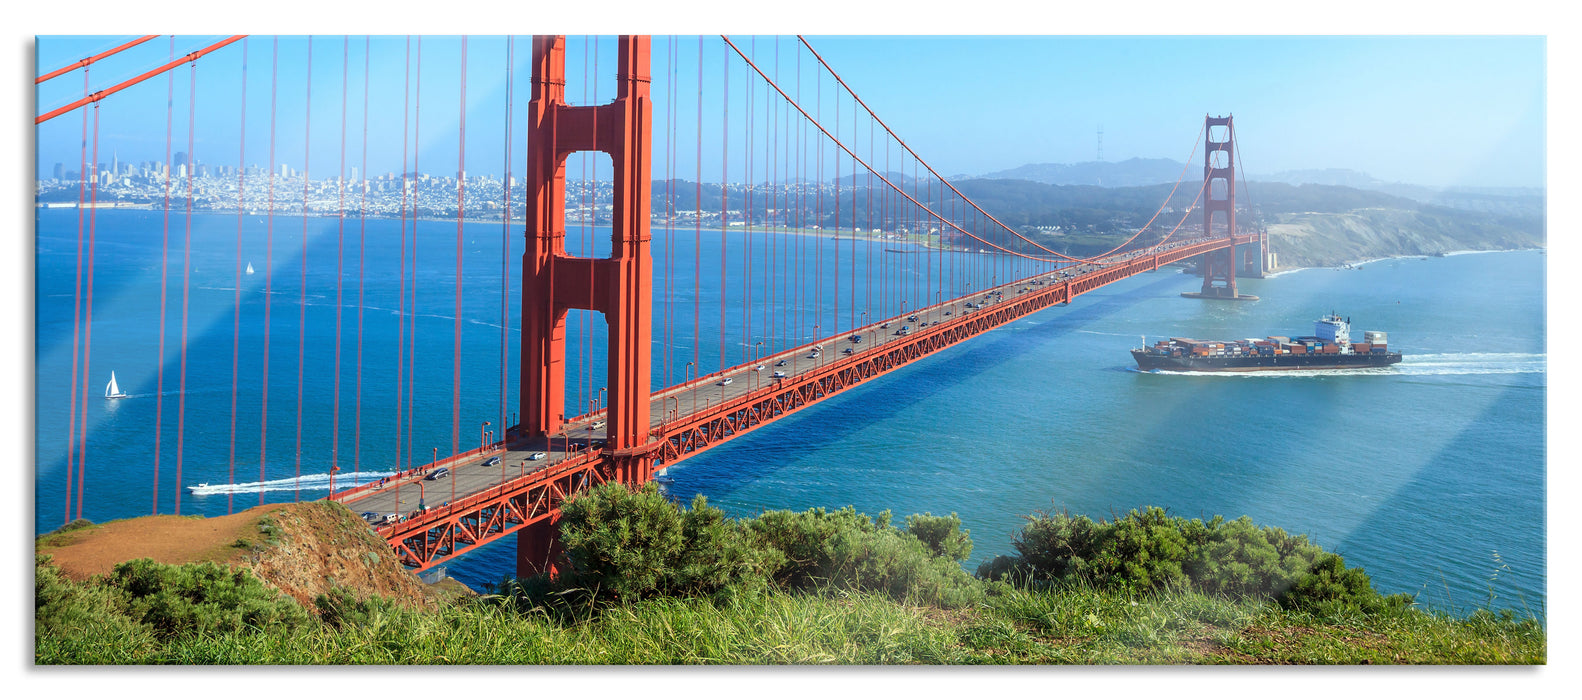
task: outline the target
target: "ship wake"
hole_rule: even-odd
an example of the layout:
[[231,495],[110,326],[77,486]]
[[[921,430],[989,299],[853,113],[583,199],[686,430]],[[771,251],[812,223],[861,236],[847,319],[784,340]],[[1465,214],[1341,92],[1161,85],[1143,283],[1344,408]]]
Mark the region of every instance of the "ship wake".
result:
[[[230,484],[189,485],[187,490],[194,496],[219,495],[301,490],[329,490],[331,482],[329,473],[319,473],[266,481]],[[368,483],[394,474],[394,472],[365,472],[354,474],[339,472],[334,480],[336,488],[347,488]]]

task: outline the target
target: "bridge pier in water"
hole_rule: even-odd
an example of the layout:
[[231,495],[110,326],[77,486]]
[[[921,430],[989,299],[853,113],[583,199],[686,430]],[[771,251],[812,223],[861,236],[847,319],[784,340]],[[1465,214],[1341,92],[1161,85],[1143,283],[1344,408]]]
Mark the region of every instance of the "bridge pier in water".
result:
[[[608,324],[606,464],[601,469],[608,479],[635,486],[652,478],[653,462],[649,431],[653,265],[650,250],[651,143],[650,38],[623,34],[618,41],[617,97],[609,104],[577,107],[566,103],[564,36],[534,36],[532,60],[532,92],[528,115],[527,230],[523,264],[520,397],[523,435],[543,438],[559,432],[565,420],[565,322],[571,308],[602,312]],[[599,151],[610,155],[614,174],[611,257],[596,259],[565,254],[565,163],[572,152]],[[555,535],[559,513],[524,528],[518,536],[518,576],[553,570],[560,551]]]

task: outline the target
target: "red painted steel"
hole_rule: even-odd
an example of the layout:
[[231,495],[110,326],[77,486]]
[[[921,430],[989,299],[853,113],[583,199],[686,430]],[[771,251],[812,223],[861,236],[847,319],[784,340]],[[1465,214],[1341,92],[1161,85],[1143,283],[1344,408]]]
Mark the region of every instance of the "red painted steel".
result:
[[[528,110],[527,249],[523,262],[520,401],[523,426],[530,437],[554,434],[564,421],[565,319],[570,308],[603,312],[608,326],[608,445],[619,480],[639,484],[651,477],[648,438],[652,288],[652,261],[649,249],[651,104],[649,96],[649,36],[621,36],[619,42],[616,100],[606,105],[573,107],[565,102],[564,36],[536,36],[533,43],[532,95]],[[571,153],[592,150],[610,155],[614,174],[612,256],[604,259],[569,256],[565,250],[565,160]]]
[[[1223,214],[1222,223],[1228,239],[1236,234],[1233,117],[1206,117],[1204,134],[1205,146],[1204,184],[1201,195],[1203,236],[1212,239],[1215,235],[1213,226],[1216,213]],[[1204,273],[1201,294],[1205,296],[1234,299],[1238,296],[1235,274],[1237,264],[1235,243],[1227,248],[1204,256]],[[1215,141],[1213,127],[1226,127],[1225,140]],[[1224,167],[1215,166],[1215,153],[1224,153]],[[1216,183],[1223,183],[1224,197],[1216,197]]]
[[35,80],[35,84],[40,84],[51,79],[80,68],[85,68],[95,62],[153,39],[160,35],[145,35],[116,47],[92,56],[85,58],[39,77]]
[[99,101],[108,96],[170,70],[184,63],[192,62],[210,53],[242,39],[247,35],[236,35],[228,38],[200,50],[188,54],[180,58],[109,88],[94,93],[36,118],[35,125],[74,110],[87,104]]

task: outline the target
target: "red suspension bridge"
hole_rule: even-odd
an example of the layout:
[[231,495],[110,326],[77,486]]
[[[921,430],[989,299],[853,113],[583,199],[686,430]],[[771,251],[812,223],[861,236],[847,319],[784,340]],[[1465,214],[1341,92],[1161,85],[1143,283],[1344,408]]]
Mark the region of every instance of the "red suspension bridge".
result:
[[[165,61],[95,92],[89,75],[99,63],[162,43],[143,36],[41,76],[40,84],[81,69],[84,95],[39,115],[37,124],[80,118],[81,160],[65,201],[77,214],[69,392],[65,447],[65,521],[82,515],[90,471],[116,458],[89,451],[95,343],[94,283],[100,211],[128,199],[128,188],[156,187],[153,209],[162,213],[157,341],[151,511],[181,513],[186,467],[189,296],[196,212],[234,215],[226,484],[278,475],[287,461],[299,488],[305,463],[328,467],[331,498],[377,516],[376,528],[409,567],[425,568],[515,534],[519,574],[554,569],[559,504],[581,489],[603,483],[643,484],[668,466],[961,342],[1116,281],[1194,257],[1204,271],[1202,298],[1237,299],[1236,275],[1263,272],[1264,234],[1236,224],[1237,154],[1232,118],[1207,116],[1192,152],[1203,146],[1202,180],[1181,177],[1150,220],[1114,249],[1086,257],[1062,253],[992,216],[932,168],[876,114],[805,39],[757,42],[663,39],[661,66],[649,36],[619,36],[613,72],[599,62],[599,41],[583,41],[582,64],[568,73],[568,39],[539,36],[529,46],[530,96],[524,111],[513,104],[516,40],[504,39],[502,119],[498,179],[467,175],[469,38],[445,44],[424,63],[422,38],[380,39],[401,48],[377,55],[371,38],[308,38],[303,56],[282,53],[281,39],[227,37],[177,57],[172,37]],[[101,164],[101,106],[154,90],[165,81],[165,159],[150,169]],[[292,429],[268,418],[283,400],[269,395],[273,297],[290,308],[291,272],[274,265],[276,225],[300,221],[296,348]],[[333,272],[312,284],[316,296],[334,297],[333,360],[308,367],[309,222],[334,226]],[[499,289],[498,380],[464,381],[463,323],[479,321],[469,308]],[[369,218],[399,219],[399,241],[375,237],[373,248],[400,252],[393,311],[367,302]],[[236,166],[206,168],[194,156],[217,136],[199,140],[199,99],[230,101],[238,93],[240,117],[216,129],[236,135]],[[455,133],[455,178],[430,178],[418,166],[437,158],[422,129],[436,89],[455,91],[455,109],[436,118]],[[247,219],[264,221],[265,274],[257,354],[243,328],[243,251],[260,232]],[[247,105],[250,61],[268,66],[268,167],[248,167],[248,145],[262,137]],[[323,113],[338,106],[336,174],[313,182],[313,115]],[[419,221],[433,230],[436,218],[455,221],[453,274],[418,259]],[[418,400],[418,355],[448,359],[448,415]],[[477,217],[500,221],[499,269],[465,268]],[[446,291],[453,302],[448,343],[417,322]],[[189,69],[185,151],[174,154],[177,70]],[[394,334],[364,346],[365,311],[395,315]],[[369,178],[368,155],[387,156],[400,140],[401,175]],[[300,91],[301,131],[278,111],[281,93]],[[449,450],[413,448],[440,423],[449,428]],[[198,68],[228,54],[236,59],[199,91]],[[303,414],[330,423],[328,441],[304,440]],[[332,384],[328,406],[303,406],[305,385]],[[278,160],[285,142],[302,147],[300,178]],[[478,447],[464,449],[463,416],[482,417]],[[282,58],[307,63],[302,85],[280,75]],[[400,122],[400,138],[370,145],[369,135]],[[173,258],[181,269],[179,312],[169,294]],[[175,470],[175,492],[161,500],[161,467]],[[364,476],[365,443],[375,433],[382,449],[366,448],[378,478]],[[401,84],[377,104],[374,76]],[[238,390],[244,375],[262,377],[256,398]],[[256,427],[256,457],[237,446]],[[364,357],[388,362],[365,377]],[[525,143],[525,166],[514,163],[517,139]],[[460,68],[436,88],[437,69]],[[182,251],[171,249],[173,212]],[[325,61],[340,74],[323,86]],[[164,344],[179,314],[173,350]],[[600,101],[611,73],[614,98]],[[608,241],[590,232],[608,224]],[[160,463],[174,442],[175,462]]]

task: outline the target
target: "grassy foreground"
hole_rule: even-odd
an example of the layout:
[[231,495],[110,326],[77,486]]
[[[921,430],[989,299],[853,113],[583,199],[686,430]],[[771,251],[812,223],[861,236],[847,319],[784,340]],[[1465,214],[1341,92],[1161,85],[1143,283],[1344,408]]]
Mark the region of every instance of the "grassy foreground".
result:
[[70,581],[42,557],[36,567],[35,663],[46,664],[1544,664],[1547,632],[1539,619],[1480,610],[1458,617],[1419,609],[1405,596],[1381,596],[1366,585],[1366,576],[1299,538],[1241,521],[1187,521],[1152,510],[1104,524],[1058,515],[1033,517],[1015,543],[1019,555],[987,565],[974,577],[959,569],[972,545],[953,517],[912,516],[903,528],[849,511],[776,512],[745,521],[727,520],[700,500],[685,512],[652,493],[609,490],[568,504],[562,532],[573,573],[555,579],[508,580],[488,595],[459,597],[432,610],[403,607],[377,597],[320,596],[311,610],[249,576],[214,564],[160,565],[142,559],[85,583]]

